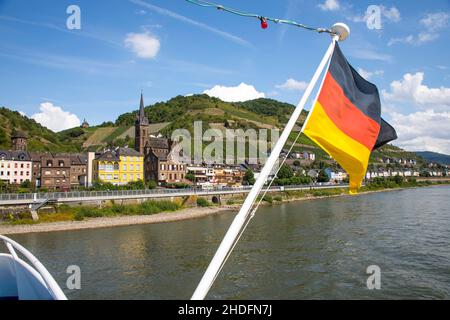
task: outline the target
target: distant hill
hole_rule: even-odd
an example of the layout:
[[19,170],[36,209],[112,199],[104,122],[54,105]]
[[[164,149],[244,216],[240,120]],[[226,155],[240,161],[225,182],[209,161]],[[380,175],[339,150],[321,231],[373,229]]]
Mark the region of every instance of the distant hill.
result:
[[[155,135],[159,133],[169,137],[173,130],[182,128],[189,130],[192,134],[194,121],[203,121],[203,131],[212,128],[222,130],[226,128],[237,129],[262,129],[283,128],[295,107],[290,104],[264,98],[238,103],[230,103],[205,95],[195,95],[191,96],[178,96],[164,102],[159,102],[144,108],[150,123],[150,133]],[[120,115],[114,122],[110,121],[106,122],[101,125],[87,128],[74,128],[56,133],[17,112],[4,108],[0,108],[0,149],[11,149],[10,138],[13,128],[17,128],[29,135],[29,151],[52,151],[56,152],[83,151],[97,151],[109,146],[134,146],[134,123],[136,118],[138,101],[136,101],[136,110]],[[385,157],[415,159],[419,162],[424,161],[414,153],[407,152],[390,144],[372,153],[371,162],[376,163]],[[311,151],[315,153],[318,160],[330,160],[329,156],[305,135],[301,135],[293,148],[294,151]],[[308,113],[303,111],[295,129],[290,136],[286,148],[291,146]]]
[[22,115],[19,112],[3,107],[0,110],[0,149],[5,149],[7,150],[11,148],[11,136],[14,130],[18,130],[27,134],[28,138],[28,146],[30,151],[44,151],[67,152],[75,152],[81,150],[81,146],[80,145],[69,140],[64,141],[60,139],[59,135],[41,125],[34,120]]
[[444,165],[450,165],[450,155],[443,154],[432,152],[424,151],[426,152],[414,152],[418,155],[424,159],[429,162],[438,163]]

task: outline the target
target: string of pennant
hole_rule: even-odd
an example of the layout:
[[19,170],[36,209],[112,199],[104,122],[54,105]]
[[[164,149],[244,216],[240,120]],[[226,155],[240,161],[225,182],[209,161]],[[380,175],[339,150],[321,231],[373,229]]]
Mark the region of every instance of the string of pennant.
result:
[[257,14],[244,12],[231,8],[226,7],[222,5],[213,3],[208,1],[200,0],[184,0],[190,3],[203,7],[208,7],[215,8],[222,11],[237,15],[238,16],[250,18],[255,18],[259,20],[261,25],[261,29],[267,29],[269,25],[269,21],[278,24],[285,24],[294,26],[311,31],[322,33],[335,34],[335,32],[329,29],[325,28],[317,28],[308,26],[291,20],[281,19],[264,16]]

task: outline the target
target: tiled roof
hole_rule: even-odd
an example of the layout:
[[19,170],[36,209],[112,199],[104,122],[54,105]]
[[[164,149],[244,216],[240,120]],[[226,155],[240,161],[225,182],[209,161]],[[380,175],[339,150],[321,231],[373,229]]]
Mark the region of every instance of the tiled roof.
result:
[[106,151],[95,158],[96,160],[109,161],[120,161],[119,157],[117,156],[115,152],[111,151]]
[[29,153],[24,151],[0,151],[0,159],[11,160],[27,161],[31,161],[31,158]]
[[165,138],[156,138],[150,137],[147,143],[147,146],[151,148],[162,149],[170,149],[169,140]]
[[116,151],[119,156],[140,156],[140,153],[137,151],[133,149],[129,148],[125,148],[121,147]]

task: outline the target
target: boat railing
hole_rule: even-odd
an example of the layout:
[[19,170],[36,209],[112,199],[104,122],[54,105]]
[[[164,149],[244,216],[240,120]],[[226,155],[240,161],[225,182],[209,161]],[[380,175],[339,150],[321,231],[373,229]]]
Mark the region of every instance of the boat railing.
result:
[[30,252],[25,248],[18,243],[11,239],[4,236],[0,235],[0,240],[3,241],[10,253],[14,260],[20,259],[17,253],[18,252],[24,256],[33,266],[34,268],[39,274],[47,287],[48,290],[55,300],[67,300],[66,296],[52,276],[41,262]]

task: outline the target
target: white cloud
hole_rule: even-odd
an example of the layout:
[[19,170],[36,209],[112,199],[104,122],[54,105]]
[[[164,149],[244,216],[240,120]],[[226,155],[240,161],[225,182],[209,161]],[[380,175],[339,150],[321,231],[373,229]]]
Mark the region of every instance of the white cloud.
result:
[[358,68],[358,72],[361,76],[367,80],[371,79],[374,76],[380,76],[384,74],[384,71],[382,70],[368,71],[362,68]]
[[152,59],[156,57],[161,47],[160,42],[157,38],[153,36],[148,32],[142,33],[129,33],[124,41],[126,47],[131,49],[138,57],[146,59]]
[[381,6],[381,11],[382,15],[390,21],[393,22],[398,22],[401,20],[401,16],[399,11],[396,7],[392,7],[389,9],[383,6]]
[[75,127],[80,126],[81,122],[79,118],[75,114],[65,111],[60,107],[56,106],[49,102],[45,102],[40,104],[40,112],[33,115],[30,117],[37,122],[53,131],[57,132],[71,128]]
[[401,43],[413,45],[421,45],[426,43],[431,42],[439,38],[439,34],[436,33],[422,32],[415,37],[413,35],[409,35],[405,37],[401,38],[393,38],[388,42],[388,46],[391,46],[398,43]]
[[420,24],[425,27],[425,30],[421,31],[417,36],[409,35],[405,37],[397,38],[392,38],[388,43],[389,47],[390,46],[397,43],[403,43],[413,45],[421,45],[426,43],[431,42],[439,38],[439,32],[447,27],[449,23],[449,14],[444,12],[434,13],[425,15],[425,17],[420,20]]
[[291,79],[286,80],[286,82],[282,84],[274,86],[278,89],[291,90],[298,91],[302,91],[306,89],[308,85],[309,84],[303,81],[298,81],[294,79],[290,78]]
[[416,151],[431,151],[450,154],[450,130],[448,130],[450,123],[450,112],[436,112],[430,109],[406,115],[394,112],[390,113],[391,116],[390,123],[396,129],[398,136],[398,140],[395,141],[395,144],[407,150]]
[[335,11],[340,9],[340,5],[339,0],[324,0],[326,1],[322,4],[319,4],[319,6],[322,10],[327,11]]
[[265,94],[256,90],[254,86],[245,84],[244,82],[239,85],[234,87],[229,87],[216,85],[212,89],[206,90],[203,93],[208,95],[212,97],[216,97],[224,101],[229,102],[235,102],[246,101],[255,99],[260,98],[265,98]]
[[[424,72],[418,72],[413,74],[408,73],[404,75],[402,80],[394,81],[390,84],[390,92],[383,90],[383,97],[388,101],[395,101],[410,102],[420,107],[432,107],[435,109],[444,109],[450,107],[450,88],[445,87],[435,88],[431,88],[423,84],[424,76]],[[448,124],[449,128],[450,124]]]
[[444,12],[437,12],[439,13],[434,13],[428,14],[422,19],[420,20],[420,24],[424,25],[429,31],[438,31],[443,29],[447,27],[449,23],[449,14]]

